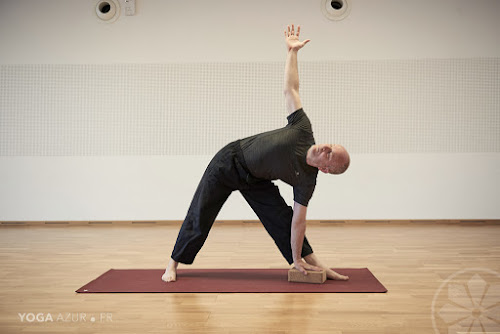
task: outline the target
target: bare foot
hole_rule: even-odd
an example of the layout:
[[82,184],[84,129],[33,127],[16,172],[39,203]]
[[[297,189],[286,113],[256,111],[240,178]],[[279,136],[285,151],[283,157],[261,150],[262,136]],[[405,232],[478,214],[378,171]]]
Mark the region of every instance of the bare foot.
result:
[[326,269],[327,277],[328,279],[345,281],[350,279],[348,278],[350,277],[342,275],[328,268]]
[[333,280],[340,280],[345,281],[349,279],[349,277],[347,276],[342,275],[332,270],[327,266],[323,265],[319,260],[314,253],[311,253],[311,254],[303,258],[309,264],[320,267],[326,270],[327,278]]
[[175,282],[176,280],[176,275],[178,263],[172,259],[170,259],[170,260],[165,271],[165,272],[162,277],[162,280],[166,282]]

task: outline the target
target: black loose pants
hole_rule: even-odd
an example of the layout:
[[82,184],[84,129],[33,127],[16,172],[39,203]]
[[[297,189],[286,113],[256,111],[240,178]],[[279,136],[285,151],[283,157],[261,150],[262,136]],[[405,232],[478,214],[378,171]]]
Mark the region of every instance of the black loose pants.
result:
[[[171,257],[175,261],[186,264],[191,264],[204,243],[215,220],[224,203],[233,191],[239,190],[257,215],[289,264],[293,263],[292,253],[290,240],[291,236],[291,226],[293,211],[280,195],[278,187],[268,180],[256,179],[249,173],[238,140],[227,145],[216,154],[208,166],[198,186],[185,219],[182,225]],[[314,252],[305,237],[303,240],[302,258]]]

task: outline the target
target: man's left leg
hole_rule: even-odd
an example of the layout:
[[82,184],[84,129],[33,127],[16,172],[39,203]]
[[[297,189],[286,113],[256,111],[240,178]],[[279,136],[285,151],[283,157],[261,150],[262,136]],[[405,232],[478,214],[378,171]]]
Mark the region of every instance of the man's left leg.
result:
[[177,268],[178,263],[191,264],[200,250],[208,236],[210,230],[220,210],[232,191],[238,188],[240,182],[240,178],[234,160],[239,143],[232,142],[221,149],[213,158],[206,169],[201,179],[191,203],[188,212],[179,232],[172,254],[162,279],[167,282],[171,282],[176,280]]

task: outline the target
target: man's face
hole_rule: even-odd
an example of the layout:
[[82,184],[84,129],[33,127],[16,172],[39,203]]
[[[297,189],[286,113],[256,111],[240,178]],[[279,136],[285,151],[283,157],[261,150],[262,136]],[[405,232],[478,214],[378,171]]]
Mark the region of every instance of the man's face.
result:
[[312,160],[319,170],[325,173],[328,173],[328,167],[333,166],[333,161],[334,149],[335,145],[327,144],[320,144],[318,145],[314,145],[312,149]]

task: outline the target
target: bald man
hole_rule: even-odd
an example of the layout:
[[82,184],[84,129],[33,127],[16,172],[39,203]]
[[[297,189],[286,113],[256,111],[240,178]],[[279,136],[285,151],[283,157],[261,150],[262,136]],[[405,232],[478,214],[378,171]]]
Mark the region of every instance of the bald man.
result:
[[[342,145],[326,144],[315,144],[310,121],[303,109],[299,95],[299,84],[297,60],[297,52],[311,40],[299,41],[300,28],[293,25],[285,30],[285,40],[288,51],[285,68],[284,92],[288,117],[288,123],[285,127],[232,142],[220,150],[214,157],[207,168],[199,184],[179,233],[172,255],[162,279],[166,282],[176,281],[178,263],[191,264],[203,245],[218,213],[229,196],[233,191],[238,190],[252,208],[276,244],[286,261],[305,274],[310,270],[326,270],[328,279],[347,280],[347,276],[340,275],[321,263],[314,253],[305,235],[307,207],[315,188],[318,171],[331,174],[341,174],[348,168],[350,161],[349,154]],[[294,201],[293,210],[282,198],[277,187],[272,181],[279,179],[293,187]]]

